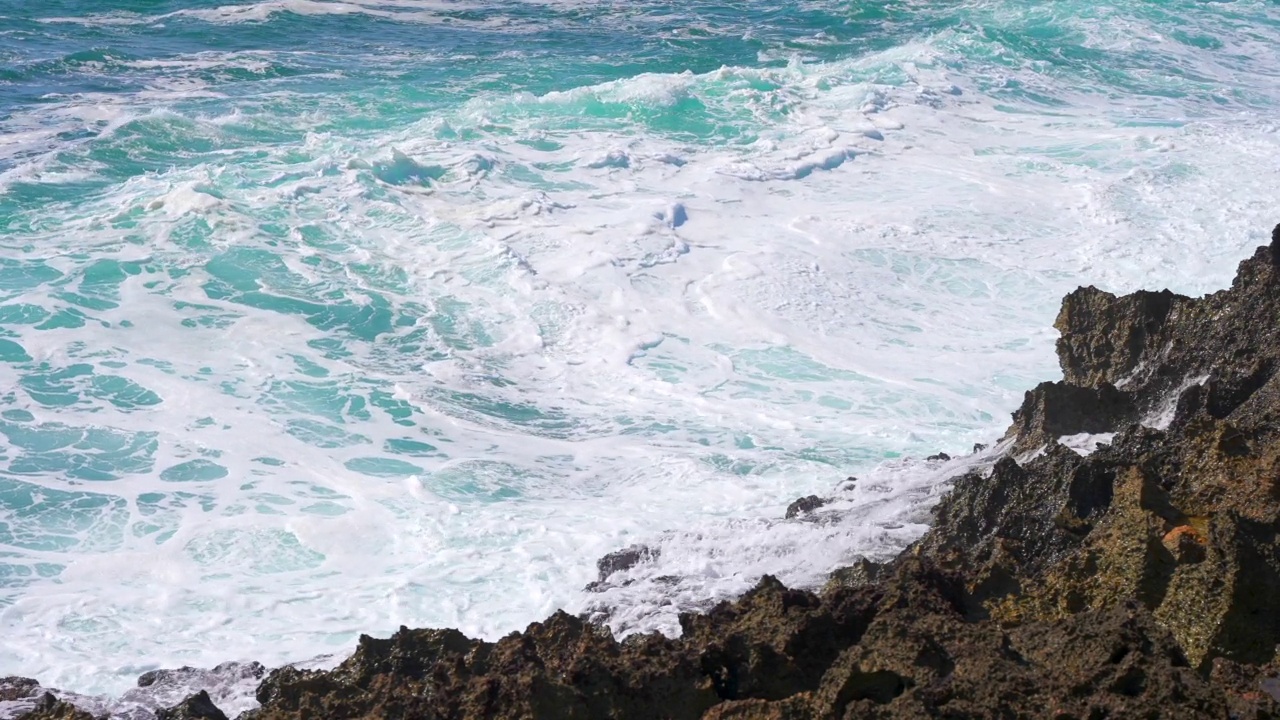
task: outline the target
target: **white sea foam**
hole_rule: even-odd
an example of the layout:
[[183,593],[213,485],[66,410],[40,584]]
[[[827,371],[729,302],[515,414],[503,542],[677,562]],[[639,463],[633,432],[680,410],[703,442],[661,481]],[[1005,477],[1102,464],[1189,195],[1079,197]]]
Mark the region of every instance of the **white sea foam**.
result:
[[266,22],[280,15],[308,16],[345,15],[359,15],[410,23],[436,24],[446,22],[474,27],[501,27],[509,24],[506,18],[498,17],[476,22],[468,22],[455,14],[482,9],[482,5],[449,0],[399,0],[390,2],[381,0],[266,0],[258,2],[235,3],[206,8],[189,8],[156,15],[127,12],[106,13],[83,16],[54,16],[41,18],[41,22],[51,24],[72,24],[89,26],[156,25],[175,19],[192,19],[219,25]]
[[1177,387],[1170,392],[1139,421],[1144,425],[1159,430],[1166,430],[1174,420],[1178,402],[1184,392],[1194,386],[1204,384],[1208,379],[1209,375],[1199,375],[1185,380]]
[[1059,436],[1058,442],[1078,454],[1084,456],[1090,455],[1102,445],[1109,445],[1114,437],[1115,433],[1081,433],[1068,436]]

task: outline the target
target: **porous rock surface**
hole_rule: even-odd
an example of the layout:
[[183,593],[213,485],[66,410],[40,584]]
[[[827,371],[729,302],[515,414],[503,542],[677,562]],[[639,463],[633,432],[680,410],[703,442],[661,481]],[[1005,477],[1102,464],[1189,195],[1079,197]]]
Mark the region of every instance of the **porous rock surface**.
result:
[[[787,588],[767,575],[741,599],[681,617],[682,638],[636,635],[619,642],[605,629],[562,612],[493,643],[470,639],[455,630],[401,630],[388,639],[361,638],[355,653],[333,671],[276,669],[258,687],[260,706],[241,720],[284,720],[420,718],[434,720],[528,719],[831,720],[931,718],[1222,718],[1259,719],[1280,717],[1280,405],[1280,227],[1272,243],[1241,264],[1232,288],[1199,299],[1145,291],[1121,297],[1084,287],[1066,296],[1056,323],[1064,380],[1030,390],[1010,429],[1010,452],[987,471],[961,476],[936,508],[932,530],[889,564],[862,562],[836,572],[821,594]],[[1108,444],[1083,456],[1057,440],[1076,433],[1113,434]],[[27,717],[58,718],[51,705]],[[640,562],[639,550],[622,560]]]

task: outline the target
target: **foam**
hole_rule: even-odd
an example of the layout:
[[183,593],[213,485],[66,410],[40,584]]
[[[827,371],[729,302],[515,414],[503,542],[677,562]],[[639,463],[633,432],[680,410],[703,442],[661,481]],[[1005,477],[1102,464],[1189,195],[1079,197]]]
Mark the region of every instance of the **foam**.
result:
[[1094,434],[1081,433],[1068,436],[1060,436],[1057,441],[1079,455],[1086,456],[1097,450],[1100,445],[1109,445],[1114,438],[1115,433],[1100,433]]
[[[673,531],[645,540],[654,558],[610,576],[605,587],[588,595],[585,604],[574,607],[607,624],[617,635],[651,631],[679,635],[678,613],[708,608],[723,600],[733,598],[752,587],[763,574],[771,574],[792,587],[820,587],[831,570],[862,558],[885,562],[927,529],[930,509],[958,474],[987,470],[1000,452],[989,452],[944,463],[907,460],[885,463],[857,481],[846,481],[824,493],[829,502],[814,516],[784,521],[781,515],[730,519],[700,525],[696,530]],[[651,597],[660,596],[666,602],[654,608]]]
[[479,27],[500,27],[509,24],[506,18],[498,17],[479,22],[467,22],[459,13],[486,9],[476,4],[427,0],[402,0],[389,2],[382,0],[268,0],[261,2],[244,2],[205,8],[190,8],[157,15],[147,15],[131,12],[120,12],[78,16],[57,16],[40,18],[39,22],[50,24],[69,24],[97,27],[145,25],[157,26],[172,20],[194,20],[220,25],[268,22],[280,16],[341,16],[360,15],[373,18],[420,24],[437,24],[446,22]]

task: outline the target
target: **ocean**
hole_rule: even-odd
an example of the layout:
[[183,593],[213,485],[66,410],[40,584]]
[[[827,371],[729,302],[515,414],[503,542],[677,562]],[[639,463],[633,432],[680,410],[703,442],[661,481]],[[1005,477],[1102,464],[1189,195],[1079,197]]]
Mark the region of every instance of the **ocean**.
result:
[[[492,640],[560,608],[604,618],[616,632],[678,632],[676,613],[739,594],[766,573],[805,588],[860,556],[884,560],[920,535],[949,477],[981,460],[970,448],[999,438],[1027,388],[1058,377],[1052,324],[1062,295],[1079,285],[1201,293],[1219,288],[1280,218],[1280,5],[1267,1],[806,0],[802,2],[609,0],[211,0],[0,0],[0,674],[22,674],[73,692],[119,695],[146,669],[236,661],[334,663],[364,634],[388,634],[400,625],[452,627]],[[602,592],[588,592],[600,555],[638,542],[661,552]],[[837,520],[783,520],[789,500],[832,493],[851,475]]]

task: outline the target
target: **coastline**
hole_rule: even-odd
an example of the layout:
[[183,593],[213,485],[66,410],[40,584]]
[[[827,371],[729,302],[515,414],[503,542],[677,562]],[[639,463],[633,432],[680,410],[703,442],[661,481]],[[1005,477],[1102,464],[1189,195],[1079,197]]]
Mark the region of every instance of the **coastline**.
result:
[[[1231,288],[1198,298],[1145,290],[1119,297],[1089,286],[1067,295],[1055,324],[1064,379],[1028,390],[991,468],[961,475],[935,508],[931,530],[888,563],[863,562],[836,570],[821,593],[789,589],[768,575],[739,600],[681,616],[682,638],[636,635],[619,642],[604,628],[562,612],[494,643],[471,640],[455,630],[401,630],[387,640],[362,637],[354,654],[331,671],[235,665],[212,671],[163,671],[151,683],[202,672],[256,682],[260,708],[238,715],[244,720],[323,718],[776,718],[1045,717],[1059,718],[1192,717],[1267,718],[1280,710],[1280,387],[1280,232],[1278,226],[1269,245],[1241,263]],[[0,679],[0,700],[30,704],[25,720],[93,718],[92,714],[45,693],[37,683]],[[204,689],[155,717],[165,720],[225,717]],[[617,563],[602,559],[600,580],[646,558],[637,549]],[[796,516],[822,512],[823,497],[793,503]]]

